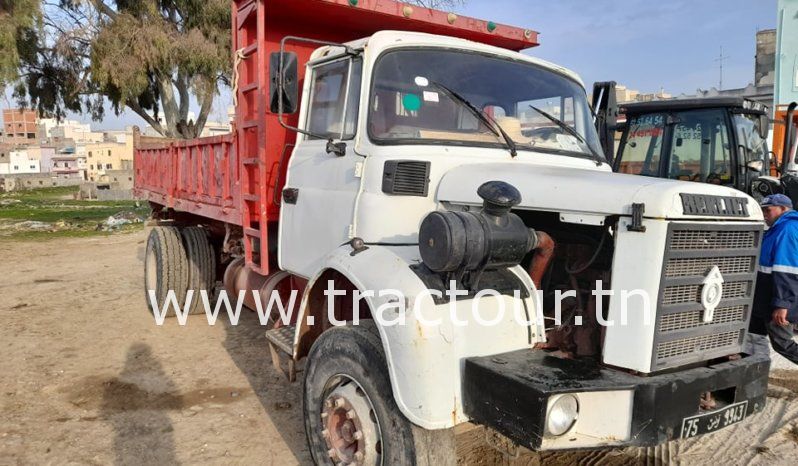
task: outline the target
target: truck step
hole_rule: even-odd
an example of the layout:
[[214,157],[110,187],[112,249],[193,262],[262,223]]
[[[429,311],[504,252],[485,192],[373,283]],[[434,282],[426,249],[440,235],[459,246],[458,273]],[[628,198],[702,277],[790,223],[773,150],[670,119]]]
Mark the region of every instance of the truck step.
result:
[[[296,363],[293,357],[293,342],[296,329],[295,324],[269,330],[265,334],[266,338],[268,342],[272,361],[274,367],[286,376],[289,382],[294,382],[296,379]],[[284,368],[281,359],[283,357],[287,358],[286,368]]]

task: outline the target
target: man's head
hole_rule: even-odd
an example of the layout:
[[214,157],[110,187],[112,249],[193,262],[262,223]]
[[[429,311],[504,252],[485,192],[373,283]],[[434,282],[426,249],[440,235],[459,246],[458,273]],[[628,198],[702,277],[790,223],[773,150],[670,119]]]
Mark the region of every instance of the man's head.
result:
[[778,219],[782,215],[793,208],[792,201],[786,195],[780,194],[774,194],[764,198],[760,205],[762,207],[763,215],[768,226],[772,226]]

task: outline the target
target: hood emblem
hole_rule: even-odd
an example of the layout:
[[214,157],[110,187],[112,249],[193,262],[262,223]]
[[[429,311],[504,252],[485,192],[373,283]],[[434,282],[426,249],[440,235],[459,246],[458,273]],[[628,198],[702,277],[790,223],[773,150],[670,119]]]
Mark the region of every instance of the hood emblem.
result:
[[722,274],[717,266],[713,266],[711,270],[708,272],[703,281],[703,286],[701,292],[701,303],[704,309],[703,318],[703,323],[709,323],[713,321],[714,317],[714,313],[721,301],[722,297],[724,280]]

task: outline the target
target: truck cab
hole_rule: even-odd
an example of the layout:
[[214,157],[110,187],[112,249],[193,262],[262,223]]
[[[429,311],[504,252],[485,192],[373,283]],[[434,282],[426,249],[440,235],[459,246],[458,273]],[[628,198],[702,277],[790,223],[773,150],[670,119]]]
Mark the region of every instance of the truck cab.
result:
[[769,127],[766,107],[747,99],[731,97],[642,102],[622,105],[619,110],[626,118],[613,168],[620,173],[639,175],[728,186],[752,194],[758,194],[758,190],[751,189],[759,178],[770,174],[770,156],[766,140]]

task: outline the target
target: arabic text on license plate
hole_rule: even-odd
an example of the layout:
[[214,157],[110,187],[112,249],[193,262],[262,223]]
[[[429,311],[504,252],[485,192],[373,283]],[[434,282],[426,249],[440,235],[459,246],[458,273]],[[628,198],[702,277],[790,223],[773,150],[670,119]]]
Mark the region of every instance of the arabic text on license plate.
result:
[[722,409],[708,413],[693,416],[685,418],[682,423],[681,438],[690,438],[707,433],[710,433],[741,421],[746,417],[747,411],[748,401],[732,404]]

